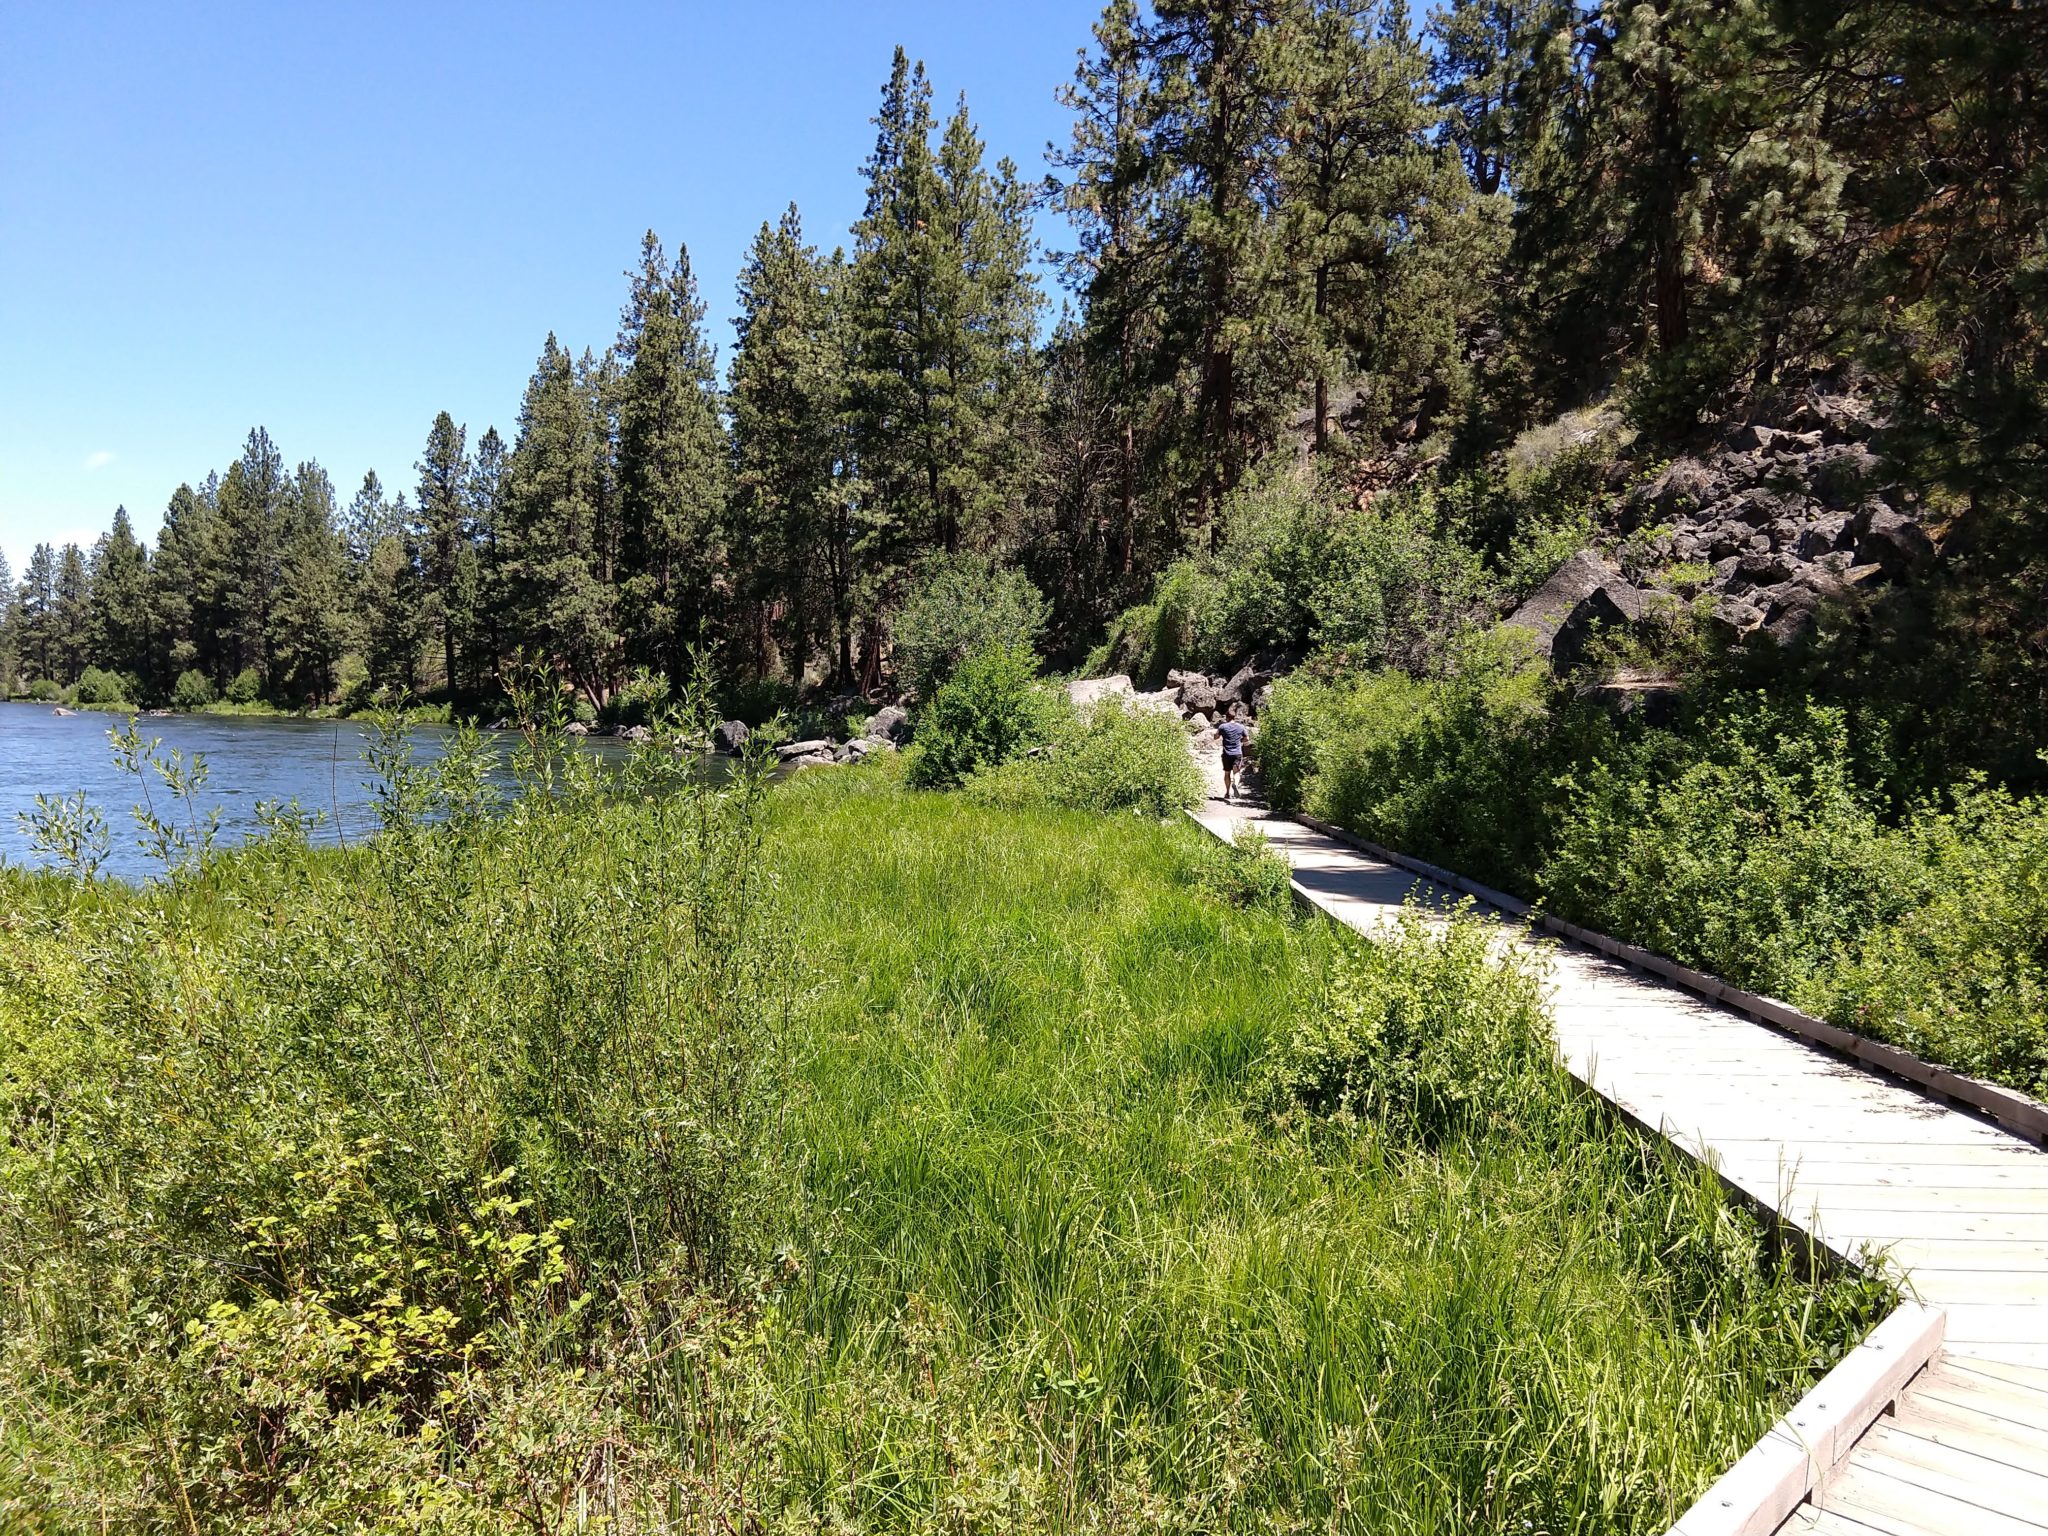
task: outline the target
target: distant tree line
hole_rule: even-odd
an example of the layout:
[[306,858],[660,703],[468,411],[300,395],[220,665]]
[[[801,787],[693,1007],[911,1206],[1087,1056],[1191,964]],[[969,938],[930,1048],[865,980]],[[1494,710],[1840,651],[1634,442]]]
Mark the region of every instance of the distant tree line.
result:
[[[577,354],[547,338],[509,441],[435,418],[410,492],[391,497],[373,473],[344,506],[316,463],[291,467],[260,428],[227,470],[173,493],[154,549],[140,546],[124,511],[92,550],[38,548],[20,582],[0,579],[0,683],[71,682],[96,665],[154,697],[224,691],[300,704],[378,688],[486,700],[512,655],[540,658],[596,705],[641,669],[674,675],[693,646],[714,647],[728,675],[871,689],[891,676],[891,622],[926,565],[962,555],[1024,569],[1052,602],[1051,645],[1073,652],[1179,555],[1220,541],[1233,489],[1263,456],[1296,453],[1354,497],[1485,454],[1534,421],[1599,396],[1621,401],[1651,442],[1671,443],[1829,372],[1881,395],[1893,427],[1885,445],[1955,503],[1958,524],[2042,614],[2048,349],[2048,37],[2022,1],[1453,0],[1414,31],[1404,5],[1371,0],[1111,0],[1065,96],[1074,126],[1042,185],[988,158],[963,101],[941,122],[925,72],[898,51],[877,115],[864,210],[846,251],[809,243],[794,208],[759,231],[740,277],[736,352],[720,378],[688,256],[647,237],[612,346]],[[1028,229],[1035,200],[1066,212],[1075,240],[1055,258],[1075,302],[1048,327]]]

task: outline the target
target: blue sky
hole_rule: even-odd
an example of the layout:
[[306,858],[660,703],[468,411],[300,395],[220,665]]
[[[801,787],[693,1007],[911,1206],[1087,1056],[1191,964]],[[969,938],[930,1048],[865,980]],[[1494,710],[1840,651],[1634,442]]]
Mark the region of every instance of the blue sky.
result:
[[897,42],[928,63],[942,110],[964,89],[990,149],[1041,175],[1045,141],[1067,135],[1054,90],[1069,78],[1101,1],[705,3],[182,5],[0,2],[0,538],[17,575],[36,540],[90,542],[122,502],[149,537],[175,484],[230,462],[251,426],[264,424],[289,460],[319,459],[345,502],[368,469],[405,488],[435,411],[511,434],[519,394],[549,329],[576,348],[610,342],[643,230],[689,246],[723,355],[729,346],[734,277],[755,229],[796,200],[812,238],[829,248],[858,213],[872,115]]

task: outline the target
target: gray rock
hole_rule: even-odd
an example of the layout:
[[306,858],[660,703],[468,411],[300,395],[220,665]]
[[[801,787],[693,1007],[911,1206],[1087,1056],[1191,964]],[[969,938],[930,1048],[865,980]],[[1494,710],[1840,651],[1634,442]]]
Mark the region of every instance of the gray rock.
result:
[[804,752],[782,760],[782,765],[793,773],[808,768],[835,765],[835,759],[827,743],[828,750]]
[[645,743],[652,740],[653,733],[646,725],[618,726],[613,733],[615,737],[634,743]]
[[731,755],[739,752],[749,737],[750,733],[748,726],[739,720],[727,720],[713,727],[711,735],[713,751],[722,754]]
[[1739,640],[1761,625],[1764,618],[1763,611],[1743,598],[1724,595],[1716,603],[1707,621],[1711,631],[1726,643]]
[[867,738],[901,746],[909,740],[911,733],[908,713],[901,705],[889,705],[877,711],[869,720],[864,734]]
[[1830,508],[1841,509],[1855,507],[1878,481],[1882,464],[1871,450],[1860,444],[1839,444],[1823,450],[1806,461],[1806,473],[1815,494]]
[[1786,581],[1792,573],[1792,562],[1781,554],[1766,551],[1749,554],[1740,561],[1737,572],[1743,581],[1759,587],[1770,587]]
[[815,738],[781,745],[776,750],[779,759],[787,763],[799,757],[821,755],[830,756],[836,744],[828,738]]
[[590,733],[590,727],[580,722],[572,721],[564,727],[564,734],[573,737],[587,737]]
[[1901,576],[1923,569],[1934,561],[1936,552],[1933,542],[1919,524],[1890,508],[1881,506],[1869,511],[1867,524],[1856,544],[1856,558],[1859,565],[1876,565],[1892,576]]
[[1850,538],[1850,519],[1846,514],[1834,513],[1821,517],[1804,529],[1795,544],[1796,553],[1804,559],[1812,560],[1841,549]]
[[1643,613],[1643,595],[1624,581],[1616,580],[1596,588],[1576,604],[1559,627],[1550,646],[1553,668],[1562,673],[1579,664],[1597,636],[1625,631],[1640,621]]
[[1183,681],[1178,685],[1178,703],[1183,710],[1208,715],[1215,714],[1221,701],[1218,685],[1211,679],[1200,674],[1182,674]]
[[1695,458],[1681,458],[1674,461],[1642,490],[1641,499],[1661,514],[1668,515],[1692,511],[1711,504],[1725,494],[1726,479]]
[[1260,688],[1267,686],[1273,679],[1273,674],[1255,661],[1246,663],[1218,690],[1219,700],[1224,703],[1236,702],[1249,704]]
[[1077,680],[1066,685],[1070,700],[1076,709],[1085,709],[1105,697],[1115,697],[1128,701],[1135,696],[1136,690],[1131,678],[1125,674],[1095,679]]
[[1509,616],[1506,623],[1531,631],[1537,638],[1539,652],[1549,653],[1558,631],[1575,607],[1593,591],[1609,584],[1626,584],[1618,568],[1591,550],[1582,550],[1561,564],[1544,583]]
[[1262,714],[1268,709],[1271,700],[1273,684],[1269,682],[1258,688],[1251,701],[1251,706],[1255,713]]

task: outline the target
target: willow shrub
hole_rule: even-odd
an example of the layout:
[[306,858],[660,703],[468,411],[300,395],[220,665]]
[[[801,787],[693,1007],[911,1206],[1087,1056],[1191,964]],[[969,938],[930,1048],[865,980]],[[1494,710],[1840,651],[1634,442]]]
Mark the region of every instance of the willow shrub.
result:
[[0,871],[0,1442],[0,1527],[67,1529],[84,1510],[111,1529],[514,1529],[607,1490],[643,1461],[650,1486],[684,1475],[673,1444],[653,1445],[637,1407],[645,1373],[631,1364],[716,1299],[742,1293],[768,1263],[775,1063],[789,989],[760,841],[765,769],[754,762],[717,787],[686,771],[679,719],[616,777],[538,737],[522,753],[524,793],[508,806],[493,793],[482,742],[466,734],[435,764],[415,761],[400,723],[388,722],[372,751],[382,834],[347,852],[310,850],[291,826],[235,855],[176,845],[164,880],[135,891],[97,881]]
[[1972,1073],[2048,1095],[2048,883],[2048,805],[1970,780],[1940,798],[1900,807],[1887,801],[1881,772],[1838,708],[1747,693],[1704,700],[1674,729],[1615,723],[1599,707],[1566,695],[1504,653],[1479,650],[1449,676],[1424,681],[1393,671],[1280,684],[1261,729],[1260,751],[1276,806],[1308,811],[1394,848],[1459,869],[1578,921]]
[[1033,805],[1112,812],[1133,812],[1157,819],[1201,803],[1204,783],[1189,751],[1187,730],[1178,717],[1165,712],[1129,706],[1107,697],[1076,714],[1049,700],[1047,739],[1039,753],[976,772],[963,785],[969,798],[983,804],[1015,808]]

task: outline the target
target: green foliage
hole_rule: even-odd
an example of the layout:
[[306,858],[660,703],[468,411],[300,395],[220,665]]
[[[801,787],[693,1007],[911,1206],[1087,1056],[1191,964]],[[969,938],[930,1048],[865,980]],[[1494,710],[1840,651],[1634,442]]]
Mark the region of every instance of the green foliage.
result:
[[74,690],[78,704],[102,706],[131,705],[142,692],[138,681],[94,666],[87,666],[81,674]]
[[930,699],[970,655],[990,648],[1034,651],[1043,634],[1049,607],[1024,572],[998,565],[984,555],[936,556],[922,566],[891,626],[899,679],[920,699]]
[[1052,738],[1053,705],[1037,679],[1036,659],[1028,650],[1014,647],[994,647],[971,654],[918,712],[907,771],[909,783],[920,788],[953,788],[975,773],[1006,763]]
[[[769,1273],[767,1105],[788,976],[760,854],[765,765],[751,760],[719,787],[691,775],[672,749],[702,718],[697,695],[614,780],[540,735],[524,755],[527,794],[508,809],[490,787],[493,758],[475,732],[459,733],[431,765],[415,759],[402,718],[382,719],[372,749],[383,835],[352,852],[310,850],[293,808],[267,808],[274,834],[232,857],[196,859],[158,822],[176,878],[141,891],[8,875],[10,922],[0,936],[0,1119],[38,1133],[0,1138],[0,1400],[10,1468],[0,1506],[30,1529],[86,1506],[121,1528],[225,1529],[269,1522],[500,1531],[494,1512],[564,1489],[621,1517],[655,1506],[678,1472],[636,1408],[682,1385],[668,1370],[719,1326],[701,1317]],[[128,732],[117,743],[125,762],[182,796],[197,772]],[[67,1382],[61,1410],[43,1394]]]
[[636,668],[606,703],[605,708],[596,715],[609,724],[617,726],[651,725],[660,719],[670,705],[670,684],[667,675],[644,668]]
[[1384,844],[1442,863],[1544,903],[1560,914],[1975,1074],[2037,1092],[2048,1090],[2048,1000],[2032,935],[2043,907],[2032,866],[2044,819],[2036,803],[1972,783],[1939,800],[1899,807],[1881,792],[1894,776],[1877,737],[1856,738],[1842,709],[1751,694],[1703,696],[1678,728],[1649,730],[1557,693],[1539,671],[1515,665],[1505,637],[1469,652],[1456,674],[1427,683],[1391,671],[1321,683],[1297,677],[1279,684],[1260,729],[1261,758],[1276,807],[1307,810]]
[[57,702],[64,696],[65,689],[52,678],[41,677],[31,682],[26,692],[28,699],[37,702]]
[[179,674],[171,690],[171,706],[183,712],[201,709],[215,702],[217,697],[212,681],[199,671],[189,669]]
[[1044,805],[1111,813],[1134,812],[1158,819],[1201,803],[1204,783],[1189,751],[1186,729],[1176,716],[1154,710],[1130,708],[1113,698],[1104,698],[1081,715],[1060,721],[1053,730],[1050,745],[1040,756],[1010,761],[969,775],[963,786],[969,797],[982,803],[1012,807]]
[[223,695],[224,701],[232,704],[245,705],[258,702],[262,692],[261,676],[253,666],[244,668],[231,679]]
[[1314,1007],[1305,1011],[1290,1037],[1276,1048],[1267,1066],[1265,1100],[1279,1114],[1298,1109],[1311,1115],[1370,1122],[1392,1136],[1429,1145],[1535,1124],[1554,1113],[1567,1090],[1544,1013],[1542,973],[1530,958],[1512,949],[1494,952],[1498,926],[1462,910],[1438,933],[1421,913],[1410,908],[1393,934],[1367,942],[1338,965]]
[[1182,560],[1162,574],[1152,599],[1119,617],[1103,650],[1088,661],[1090,671],[1125,666],[1146,686],[1158,686],[1172,667],[1224,672],[1256,652],[1320,653],[1339,663],[1436,669],[1479,618],[1489,615],[1495,594],[1478,555],[1447,531],[1429,492],[1388,495],[1362,511],[1344,504],[1333,487],[1321,486],[1289,464],[1268,464],[1224,504],[1224,540],[1215,555]]
[[1285,857],[1272,848],[1264,833],[1250,824],[1240,824],[1231,843],[1217,842],[1209,849],[1197,872],[1200,884],[1218,899],[1234,906],[1274,915],[1285,915],[1293,909],[1292,871]]

